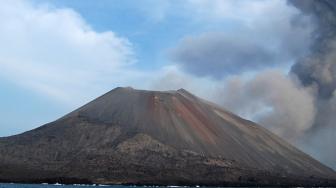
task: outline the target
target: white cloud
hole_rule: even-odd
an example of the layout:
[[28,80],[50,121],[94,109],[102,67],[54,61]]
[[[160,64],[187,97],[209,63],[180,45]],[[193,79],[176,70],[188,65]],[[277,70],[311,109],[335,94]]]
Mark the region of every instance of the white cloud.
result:
[[121,71],[135,62],[131,43],[126,39],[121,37],[110,31],[104,32],[96,32],[85,21],[81,16],[71,9],[59,9],[51,8],[46,5],[41,6],[33,5],[30,1],[12,0],[10,1],[3,1],[0,8],[0,40],[2,41],[0,45],[0,75],[5,78],[11,81],[39,92],[53,97],[62,101],[67,102],[84,92],[90,92],[85,96],[97,95],[99,91],[106,89],[106,85],[113,85],[117,84],[118,74],[128,74]]

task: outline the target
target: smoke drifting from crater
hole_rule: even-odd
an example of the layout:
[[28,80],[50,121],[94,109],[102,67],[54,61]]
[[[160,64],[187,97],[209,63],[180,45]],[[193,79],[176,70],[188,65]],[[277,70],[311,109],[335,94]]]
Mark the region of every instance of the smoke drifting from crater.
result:
[[297,59],[291,69],[289,75],[286,76],[278,72],[259,72],[253,79],[231,78],[224,84],[224,87],[220,87],[216,101],[220,103],[225,107],[245,117],[251,118],[284,138],[290,141],[329,166],[336,169],[336,151],[335,147],[336,129],[336,22],[336,1],[328,0],[288,0],[289,4],[295,7],[299,10],[301,15],[293,18],[293,27],[300,27],[300,23],[294,21],[309,16],[311,28],[314,28],[310,37],[311,41],[307,55],[302,57],[296,56]]
[[[302,57],[297,56],[297,60],[291,68],[289,75],[287,77],[275,72],[264,72],[258,73],[256,77],[250,80],[245,80],[237,78],[230,79],[220,91],[222,91],[217,99],[224,106],[245,117],[248,117],[252,115],[253,119],[284,138],[299,146],[304,150],[326,164],[336,169],[336,151],[335,147],[336,129],[336,22],[336,1],[330,0],[288,0],[289,4],[295,7],[300,11],[301,16],[296,17],[309,17],[311,27],[314,28],[311,34],[311,40],[308,52],[306,56]],[[299,23],[292,21],[293,27],[300,27]],[[240,104],[235,103],[239,100]]]
[[309,86],[313,85],[317,90],[319,97],[324,99],[328,99],[332,97],[336,87],[336,2],[331,0],[320,0],[322,1],[307,0],[303,1],[295,0],[288,1],[303,12],[302,13],[309,15],[316,26],[316,29],[313,36],[315,40],[312,45],[310,55],[307,56],[299,60],[292,68],[292,72],[296,74],[305,86]]
[[[281,1],[269,7],[270,11],[263,12],[262,15],[269,15],[261,19],[272,19],[260,25],[260,17],[254,19],[252,26],[259,26],[252,30],[242,30],[241,34],[235,33],[237,37],[227,37],[241,40],[232,41],[225,39],[228,35],[224,33],[208,33],[184,38],[173,52],[174,58],[186,72],[198,78],[211,77],[213,85],[207,86],[194,80],[196,87],[186,83],[188,79],[175,80],[178,74],[168,75],[163,79],[167,81],[161,87],[171,87],[175,85],[187,88],[197,94],[199,90],[206,91],[207,97],[226,108],[242,116],[257,122],[271,130],[315,157],[326,164],[336,169],[336,151],[334,142],[336,137],[336,13],[336,1],[330,0],[288,0],[287,4]],[[279,41],[285,41],[273,51],[268,51],[272,43],[264,41]],[[240,36],[248,35],[246,33],[258,34],[261,38],[251,37],[247,39]],[[292,66],[288,72],[278,68],[285,64]],[[244,75],[244,70],[255,70],[254,75]],[[277,9],[282,9],[281,13],[270,16]],[[253,57],[243,52],[250,52],[253,47]],[[268,35],[273,36],[274,40],[266,40]],[[281,17],[281,21],[273,20],[273,17]],[[265,45],[265,48],[258,48],[257,44]],[[269,71],[268,68],[273,68],[277,71]],[[282,26],[274,29],[274,25]],[[282,18],[284,12],[288,13]],[[276,23],[271,26],[269,23]]]
[[[228,109],[238,113],[244,117],[251,118],[270,129],[275,133],[292,142],[295,143],[299,137],[303,136],[304,132],[312,128],[315,115],[314,97],[312,96],[309,88],[300,87],[300,83],[295,83],[294,78],[285,75],[279,71],[275,70],[270,70],[258,74],[255,78],[248,80],[244,80],[239,77],[234,77],[229,79],[217,95],[220,103]],[[223,98],[219,97],[221,96],[226,96]]]
[[336,91],[336,1],[330,0],[318,0],[320,1],[308,0],[303,1],[297,0],[291,0],[288,2],[300,10],[301,10],[302,14],[310,16],[313,24],[316,26],[312,36],[314,40],[310,48],[310,54],[300,59],[292,66],[291,73],[297,75],[303,86],[307,87],[314,88],[316,114],[314,122],[311,129],[305,133],[306,135],[302,142],[303,147],[317,157],[332,167],[336,168],[336,152],[334,143],[336,136]]

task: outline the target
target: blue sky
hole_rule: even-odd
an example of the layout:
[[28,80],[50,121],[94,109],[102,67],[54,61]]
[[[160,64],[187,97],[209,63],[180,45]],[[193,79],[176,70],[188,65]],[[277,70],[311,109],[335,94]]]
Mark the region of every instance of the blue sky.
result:
[[[0,22],[3,27],[0,31],[1,39],[5,42],[0,48],[0,90],[1,103],[0,111],[3,115],[0,121],[0,136],[6,136],[23,132],[54,120],[117,86],[132,86],[137,88],[163,90],[185,88],[203,97],[234,109],[227,100],[218,94],[233,80],[239,79],[243,82],[253,81],[256,76],[270,69],[285,77],[297,54],[303,54],[306,49],[310,28],[294,27],[291,23],[292,18],[299,14],[298,10],[281,0],[265,1],[261,0],[251,1],[242,0],[238,1],[215,1],[195,0],[180,1],[146,0],[142,1],[120,0],[102,0],[98,1],[86,0],[15,0],[1,3],[0,13],[2,18]],[[248,118],[252,118],[270,108],[271,102],[260,101],[265,107],[254,113],[255,104],[234,111]],[[300,42],[288,45],[282,42],[294,38]],[[292,54],[293,50],[298,53]]]

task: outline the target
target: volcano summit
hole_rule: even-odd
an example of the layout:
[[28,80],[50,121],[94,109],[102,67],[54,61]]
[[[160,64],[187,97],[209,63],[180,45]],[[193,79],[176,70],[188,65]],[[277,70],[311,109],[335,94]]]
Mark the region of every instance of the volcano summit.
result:
[[336,176],[334,171],[294,147],[264,128],[250,121],[241,118],[211,103],[199,98],[184,90],[159,92],[155,91],[136,90],[131,88],[117,88],[59,119],[34,130],[10,137],[0,138],[0,182],[57,183],[135,184],[142,185],[197,185],[234,186],[243,185],[247,186],[260,185],[330,186],[336,184]]

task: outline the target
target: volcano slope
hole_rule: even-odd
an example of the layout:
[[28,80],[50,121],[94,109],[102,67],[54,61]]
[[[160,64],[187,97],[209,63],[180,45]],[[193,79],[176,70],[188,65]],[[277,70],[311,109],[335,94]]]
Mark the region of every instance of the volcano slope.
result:
[[110,184],[165,185],[196,185],[229,186],[277,185],[288,186],[331,186],[336,185],[335,172],[294,147],[262,127],[252,122],[241,118],[211,103],[201,99],[182,89],[167,92],[137,90],[130,88],[117,88],[113,90],[58,120],[31,131],[22,134],[0,139],[0,181],[4,182],[49,183],[85,183]]

